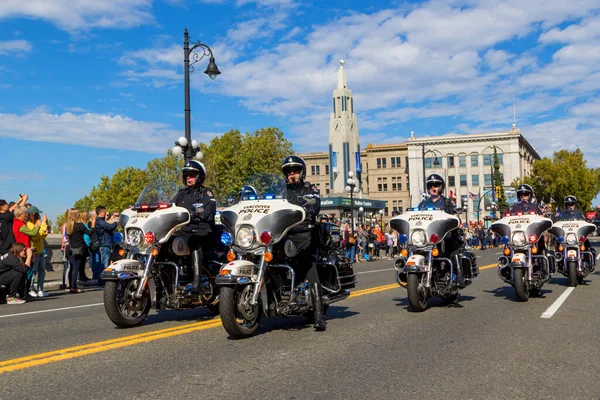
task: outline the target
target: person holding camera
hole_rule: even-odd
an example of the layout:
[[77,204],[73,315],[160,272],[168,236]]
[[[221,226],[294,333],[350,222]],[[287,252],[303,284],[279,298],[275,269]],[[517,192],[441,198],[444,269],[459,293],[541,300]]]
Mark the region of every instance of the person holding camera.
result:
[[8,286],[9,290],[7,297],[7,304],[24,304],[25,300],[17,298],[17,292],[24,291],[24,287],[26,280],[26,275],[28,270],[32,264],[33,252],[31,248],[27,248],[23,243],[14,243],[7,253],[0,256],[0,285],[4,285]]
[[97,236],[100,242],[100,260],[103,269],[107,268],[110,263],[111,255],[114,243],[113,236],[117,229],[120,213],[114,212],[107,221],[107,214],[105,206],[98,206],[96,209],[96,223],[95,227]]

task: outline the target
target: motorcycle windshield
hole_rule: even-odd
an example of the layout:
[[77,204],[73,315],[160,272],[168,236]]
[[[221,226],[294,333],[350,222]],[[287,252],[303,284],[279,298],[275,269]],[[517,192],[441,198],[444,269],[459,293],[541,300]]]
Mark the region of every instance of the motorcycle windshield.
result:
[[569,234],[575,234],[578,239],[582,236],[586,237],[592,233],[597,229],[595,225],[582,220],[569,220],[567,221],[561,221],[554,223],[550,231],[553,235],[557,237],[561,237],[565,238]]
[[175,196],[179,189],[173,182],[156,181],[149,184],[145,187],[138,197],[135,204],[137,206],[145,205],[156,206],[162,203],[169,203]]
[[433,234],[437,235],[439,242],[453,230],[458,228],[460,224],[459,219],[455,216],[440,210],[429,210],[425,211],[409,211],[399,216],[394,217],[390,221],[390,226],[401,234],[405,235],[409,238],[409,243],[413,244],[413,232],[421,231],[427,236],[424,238],[420,238],[419,242],[423,244],[427,244]]
[[283,238],[290,229],[304,220],[305,213],[303,208],[289,203],[286,199],[286,186],[282,176],[275,174],[259,174],[251,177],[242,188],[238,203],[223,210],[220,215],[221,222],[233,237],[233,244],[247,250],[255,249],[266,245],[260,241],[260,237],[263,232],[268,232],[271,236],[270,244],[276,243]]
[[542,234],[544,232],[552,227],[552,220],[538,215],[525,215],[521,216],[511,216],[505,217],[493,223],[490,227],[492,231],[503,237],[507,236],[512,244],[514,233],[521,232],[528,238],[532,235],[536,235],[539,238]]

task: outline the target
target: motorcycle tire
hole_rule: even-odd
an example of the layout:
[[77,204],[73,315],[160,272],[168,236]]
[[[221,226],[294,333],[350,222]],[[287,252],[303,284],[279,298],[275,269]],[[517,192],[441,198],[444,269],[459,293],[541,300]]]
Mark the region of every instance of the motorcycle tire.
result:
[[578,270],[578,266],[576,262],[574,261],[568,261],[567,266],[569,281],[571,287],[577,287],[578,285],[578,275],[577,277]]
[[247,338],[253,335],[259,325],[261,311],[260,304],[260,300],[254,311],[255,315],[252,320],[248,320],[242,315],[238,308],[238,304],[247,286],[238,286],[236,287],[223,287],[220,289],[219,310],[223,326],[232,339],[242,339]]
[[126,281],[120,280],[118,281],[106,281],[104,288],[104,302],[105,310],[110,320],[119,328],[131,328],[140,325],[146,318],[149,312],[151,304],[149,294],[147,290],[144,293],[142,299],[136,300],[140,302],[136,307],[138,310],[132,315],[126,315],[124,311],[132,309],[126,305],[123,309],[119,304],[119,297],[125,297],[118,294],[124,292],[131,287],[133,280]]
[[527,302],[529,298],[529,292],[526,286],[524,276],[524,270],[521,268],[515,268],[513,272],[514,280],[514,287],[516,295],[517,300],[521,302]]
[[428,307],[428,299],[427,294],[425,289],[421,287],[420,281],[422,276],[412,273],[408,274],[407,281],[407,288],[409,303],[413,312],[421,312],[425,311]]

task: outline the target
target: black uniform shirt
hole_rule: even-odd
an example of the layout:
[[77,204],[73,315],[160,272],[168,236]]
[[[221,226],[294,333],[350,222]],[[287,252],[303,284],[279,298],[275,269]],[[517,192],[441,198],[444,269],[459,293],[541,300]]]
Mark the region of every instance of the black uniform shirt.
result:
[[538,204],[527,201],[523,201],[516,203],[511,207],[510,212],[511,213],[516,213],[521,212],[524,214],[528,214],[533,211],[534,212],[539,215],[543,214],[541,210],[537,205]]
[[585,220],[585,218],[581,211],[577,209],[571,210],[566,209],[568,210],[563,211],[561,216],[557,219],[560,220]]
[[420,203],[418,207],[421,210],[425,210],[429,207],[433,207],[435,209],[441,210],[447,213],[451,214],[455,214],[455,208],[451,200],[443,196],[439,196],[437,200],[438,201],[434,201],[432,197],[427,198]]
[[180,189],[171,202],[178,206],[186,208],[191,213],[191,221],[189,225],[183,229],[196,231],[200,233],[206,233],[214,230],[214,221],[216,210],[216,202],[212,192],[208,187],[191,188],[188,187]]
[[287,185],[286,199],[291,203],[303,207],[306,213],[306,217],[304,221],[290,230],[290,233],[294,233],[307,232],[311,230],[311,225],[315,225],[315,220],[320,211],[320,193],[316,186],[311,184],[308,182],[303,182],[305,183],[294,185]]

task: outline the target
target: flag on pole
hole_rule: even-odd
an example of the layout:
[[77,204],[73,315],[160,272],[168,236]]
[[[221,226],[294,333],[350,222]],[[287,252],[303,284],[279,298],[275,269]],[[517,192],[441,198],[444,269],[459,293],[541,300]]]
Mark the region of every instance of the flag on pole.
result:
[[454,191],[450,190],[449,195],[450,198],[455,200],[456,199],[456,195],[455,195]]
[[474,200],[472,201],[476,200],[477,196],[477,195],[471,192],[469,192],[469,194],[471,198],[471,200]]

